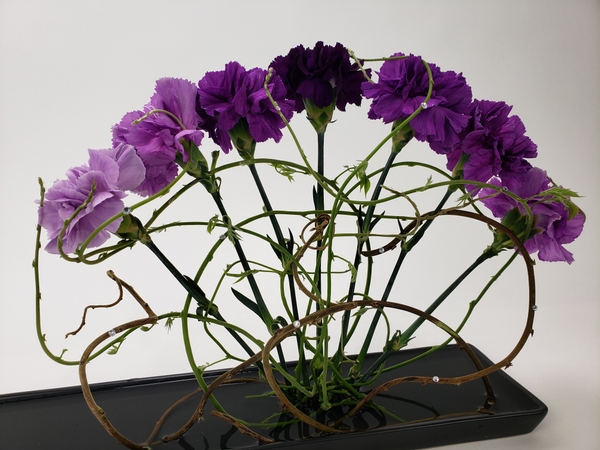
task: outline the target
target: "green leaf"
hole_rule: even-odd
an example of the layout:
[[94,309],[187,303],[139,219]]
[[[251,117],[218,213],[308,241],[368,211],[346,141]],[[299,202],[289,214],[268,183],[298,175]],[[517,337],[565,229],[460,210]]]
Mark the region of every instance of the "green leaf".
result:
[[214,215],[211,219],[209,219],[207,226],[207,230],[209,234],[212,233],[212,232],[218,223],[219,222],[219,218],[218,215]]
[[174,322],[174,318],[172,317],[168,317],[166,320],[165,324],[165,328],[166,328],[168,332],[170,332]]
[[351,282],[355,282],[357,278],[357,271],[353,264],[348,261],[347,262],[348,268],[350,271],[352,275],[351,276]]
[[239,301],[245,306],[257,315],[262,318],[260,311],[257,304],[244,295],[238,291],[232,288],[231,289],[232,291],[237,300]]
[[299,171],[288,166],[283,164],[277,163],[272,163],[271,165],[276,171],[276,172],[285,177],[291,182],[295,180],[294,179],[293,175],[297,173],[301,173]]
[[466,192],[458,198],[457,203],[461,206],[469,203],[472,201],[472,197],[470,193],[468,192]]
[[361,307],[353,314],[353,317],[359,317],[366,313],[371,308]]
[[568,217],[569,220],[573,219],[580,211],[579,207],[574,203],[570,201],[566,202],[565,201],[565,206],[567,206],[569,212]]
[[426,182],[422,187],[417,190],[421,192],[428,190],[427,189],[433,182],[433,180],[432,176],[429,176],[426,181]]
[[258,270],[247,270],[249,271],[245,271],[239,274],[227,274],[230,276],[238,277],[238,279],[233,283],[236,284],[238,283],[247,277],[252,274],[253,275],[258,273]]
[[121,338],[119,341],[114,344],[110,350],[108,350],[107,354],[110,355],[116,355],[120,348],[120,347],[125,339],[126,338]]
[[365,195],[368,193],[371,184],[370,179],[367,175],[368,161],[362,161],[356,168],[355,175],[359,182],[359,186],[362,191],[364,191]]

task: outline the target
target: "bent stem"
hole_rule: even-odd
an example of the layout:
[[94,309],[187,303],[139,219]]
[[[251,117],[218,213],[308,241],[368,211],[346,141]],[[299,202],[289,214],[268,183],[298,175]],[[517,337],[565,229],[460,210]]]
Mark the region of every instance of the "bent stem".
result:
[[[402,248],[395,265],[391,273],[382,296],[382,301],[387,301],[397,278],[401,267],[408,253],[422,238],[427,230],[433,222],[433,219],[429,219],[419,228],[412,237]],[[373,335],[381,314],[378,310],[374,316],[358,357],[356,369],[359,370],[368,351]],[[452,194],[453,190],[449,187],[435,209],[430,213],[425,216],[435,216],[439,213]],[[404,231],[408,233],[421,221],[418,216],[412,223],[408,225]],[[372,368],[368,370],[372,374],[376,368]],[[362,380],[366,377],[363,375]]]
[[[491,247],[487,249],[445,290],[425,311],[429,314],[433,313],[454,290],[481,264],[489,259],[498,255],[498,252]],[[423,322],[422,318],[417,318],[407,329],[402,335],[400,341],[401,346],[406,345],[412,336],[417,330]]]
[[[210,303],[204,294],[194,282],[190,278],[183,275],[148,237],[142,241],[162,263],[188,293],[198,302],[199,306],[220,321],[225,322],[226,321],[215,306]],[[251,357],[254,353],[252,350],[236,331],[228,327],[228,331],[246,352]]]
[[[251,162],[248,166],[258,190],[266,212],[270,213],[274,212],[267,194],[266,190],[265,190],[259,175],[255,164]],[[285,247],[285,239],[283,236],[280,225],[275,214],[269,214],[268,216],[276,236],[277,241],[280,246]]]
[[[400,152],[392,151],[389,156],[383,169],[380,175],[371,197],[371,201],[376,201],[379,197],[383,186],[396,157]],[[338,358],[341,357],[346,344],[349,338],[348,333],[350,318],[350,312],[345,312],[342,321],[342,330],[340,338],[340,345],[338,351]],[[360,218],[359,226],[362,232],[368,234],[371,228],[371,222],[374,214],[375,204],[369,205],[366,213],[364,219]],[[354,270],[357,271],[362,259],[361,253],[364,245],[368,240],[358,239],[355,257],[353,263]],[[349,285],[347,296],[347,301],[352,301],[354,297],[356,285],[356,280],[352,280]]]
[[[519,254],[515,251],[508,260],[491,278],[474,301],[470,301],[467,312],[459,325],[455,330],[456,333],[460,333],[464,327],[476,307],[483,297],[491,287],[500,277],[504,272],[515,260]],[[382,370],[382,373],[388,372],[410,364],[429,355],[430,354],[448,345],[452,340],[452,338],[448,338],[447,340],[440,344],[433,347],[417,356],[392,366],[386,367]]]
[[[238,238],[233,231],[228,235],[233,244],[244,272],[248,274],[246,277],[249,283],[262,320],[266,326],[270,334],[274,333],[277,326],[268,309],[245,254]],[[228,228],[233,226],[221,198],[218,190],[211,194],[222,216],[224,222]],[[281,365],[286,368],[285,359],[282,348],[278,346],[277,350]],[[274,217],[274,215],[269,215],[269,217]]]
[[[464,271],[452,282],[424,312],[431,315],[448,297],[472,272],[484,262],[498,254],[497,251],[488,248]],[[424,322],[423,317],[417,317],[411,325],[401,334],[397,347],[400,349],[406,346],[413,335]],[[377,311],[367,335],[368,336],[357,360],[362,362],[368,350],[368,345],[377,325],[377,321],[378,317],[381,313]],[[385,352],[363,375],[359,381],[364,382],[370,378],[371,376],[380,366],[393,352]],[[398,263],[394,269],[395,273],[401,264],[403,258],[399,258]],[[385,296],[382,300],[387,301],[390,291],[386,289]]]
[[[260,290],[238,238],[235,235],[229,236],[233,242],[234,247],[243,269],[248,274],[247,279],[249,283],[262,319],[271,334],[273,330],[274,321],[267,307]],[[221,199],[219,191],[210,193],[217,206],[225,224],[230,228],[232,225],[231,220]]]

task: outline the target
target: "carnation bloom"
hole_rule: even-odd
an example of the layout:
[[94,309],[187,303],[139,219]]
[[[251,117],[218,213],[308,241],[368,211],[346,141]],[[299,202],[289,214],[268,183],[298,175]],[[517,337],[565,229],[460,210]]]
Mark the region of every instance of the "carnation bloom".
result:
[[[470,119],[468,127],[462,134],[462,140],[448,156],[448,169],[453,170],[460,160],[464,179],[486,182],[495,176],[506,182],[512,179],[518,179],[531,168],[530,163],[523,158],[533,158],[537,156],[537,147],[525,133],[525,127],[519,117],[509,115],[512,107],[503,102],[498,102],[483,100],[474,100],[470,108]],[[468,189],[473,192],[477,191],[476,186],[470,185]]]
[[[509,189],[517,195],[526,200],[535,217],[534,234],[524,242],[525,247],[529,253],[539,252],[539,258],[543,261],[567,261],[570,265],[574,260],[573,255],[562,246],[573,241],[582,233],[585,218],[582,212],[578,212],[576,216],[570,219],[568,208],[563,204],[552,200],[550,196],[538,195],[551,187],[545,171],[538,168],[531,168],[518,181],[512,180],[508,184]],[[525,213],[521,205],[512,198],[491,188],[480,190],[479,195],[484,203],[497,218],[504,218],[508,212],[518,207],[523,215]],[[493,178],[490,183],[502,187],[502,181],[497,178]]]
[[[224,71],[209,72],[198,82],[199,106],[210,116],[216,119],[215,130],[211,126],[207,127],[210,135],[219,137],[215,141],[226,153],[232,148],[230,139],[226,139],[223,132],[229,132],[243,120],[247,123],[249,133],[252,139],[257,142],[263,142],[272,138],[278,143],[282,136],[281,130],[285,125],[275,108],[266,94],[264,87],[267,71],[256,68],[247,71],[236,61],[226,64]],[[273,76],[268,83],[268,88],[271,95],[278,104],[281,112],[287,120],[291,119],[293,102],[285,99],[285,88],[279,76]],[[211,122],[206,120],[200,126],[204,128]]]
[[[420,57],[412,55],[404,58],[387,60],[382,64],[377,83],[363,82],[362,87],[365,97],[373,100],[367,116],[371,119],[382,119],[386,123],[405,120],[421,106],[424,105],[423,110],[409,122],[416,139],[428,142],[437,153],[447,153],[460,141],[459,134],[467,125],[468,121],[467,111],[472,99],[472,93],[463,76],[452,71],[441,71],[435,64],[429,64],[433,79],[433,89],[430,99],[424,104],[429,89],[429,76],[427,70]],[[404,56],[401,52],[392,56]]]
[[[43,205],[38,211],[38,222],[48,233],[49,242],[44,249],[51,253],[58,253],[58,238],[65,221],[86,201],[94,185],[94,192],[91,200],[73,219],[65,230],[62,248],[65,253],[71,253],[90,236],[92,232],[108,219],[122,211],[124,206],[122,200],[126,195],[122,189],[134,189],[144,177],[144,167],[134,148],[128,145],[120,145],[116,149],[100,150],[89,150],[89,159],[88,164],[72,168],[66,174],[67,180],[58,180],[46,192]],[[116,233],[122,219],[117,219],[109,224],[91,240],[89,247],[99,247],[110,237],[110,233]]]
[[[185,139],[200,145],[204,133],[197,129],[200,119],[196,111],[196,88],[192,82],[186,80],[173,78],[161,78],[156,83],[155,93],[142,111],[135,111],[127,113],[113,128],[113,144],[126,143],[134,146],[146,169],[146,179],[133,191],[143,196],[152,195],[164,188],[177,176],[178,168],[175,159],[178,153],[182,155],[183,162],[188,159],[180,140]],[[133,122],[144,118],[134,126]],[[157,113],[149,113],[157,109]]]
[[282,79],[287,91],[287,98],[294,100],[295,104],[294,108],[296,112],[302,112],[305,108],[303,99],[311,99],[318,108],[325,108],[334,102],[339,110],[344,111],[348,103],[360,106],[362,99],[361,84],[364,80],[364,76],[359,69],[357,63],[351,64],[348,50],[339,42],[335,46],[325,45],[320,40],[312,50],[301,45],[291,49],[287,55],[277,57],[269,64]]
[[200,118],[199,128],[206,132],[211,139],[221,148],[224,153],[228,153],[232,148],[231,140],[228,132],[217,127],[217,118],[210,115],[203,108],[200,102],[200,96],[196,95],[196,111]]

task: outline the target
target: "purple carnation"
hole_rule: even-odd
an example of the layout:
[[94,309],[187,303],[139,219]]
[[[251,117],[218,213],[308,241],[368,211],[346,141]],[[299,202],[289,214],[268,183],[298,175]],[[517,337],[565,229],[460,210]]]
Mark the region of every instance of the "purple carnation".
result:
[[[188,159],[180,140],[185,139],[200,145],[204,133],[197,129],[200,119],[196,111],[196,87],[190,81],[172,78],[161,78],[156,83],[155,93],[142,111],[135,111],[128,113],[122,118],[121,122],[113,127],[113,144],[126,143],[134,146],[146,169],[146,178],[134,192],[143,196],[150,196],[164,188],[177,176],[178,168],[175,159],[178,153],[182,155],[183,162]],[[132,122],[139,119],[152,110],[162,110],[168,113],[158,111],[150,115],[134,126]]]
[[[135,188],[144,177],[144,167],[134,148],[128,145],[120,145],[116,149],[100,150],[89,150],[89,160],[87,165],[71,168],[66,174],[67,180],[58,180],[46,191],[44,205],[38,209],[38,222],[48,233],[49,242],[44,249],[50,253],[58,253],[58,237],[65,221],[86,201],[95,182],[95,187],[92,199],[77,215],[68,226],[63,237],[63,252],[72,254],[79,245],[85,241],[95,229],[108,219],[122,211],[124,206],[122,200],[126,195],[122,190]],[[111,233],[116,233],[122,219],[117,219],[97,234],[90,243],[88,247],[98,247],[108,240]]]
[[[567,261],[570,265],[574,260],[573,255],[562,246],[572,242],[582,233],[585,218],[582,212],[578,212],[574,218],[569,219],[569,211],[562,203],[554,202],[548,197],[538,195],[552,186],[545,172],[538,168],[532,168],[521,177],[519,181],[511,180],[507,186],[514,193],[522,198],[526,199],[535,217],[534,234],[524,242],[525,247],[530,254],[539,251],[539,258],[543,261]],[[524,214],[521,206],[512,198],[502,193],[498,194],[496,190],[490,188],[481,190],[479,194],[483,202],[497,218],[503,218],[508,212],[517,207]],[[503,183],[495,177],[490,183],[500,187]]]
[[[433,87],[432,94],[424,109],[409,122],[416,139],[428,142],[433,150],[443,154],[447,153],[460,141],[459,134],[468,124],[467,112],[472,98],[472,93],[463,76],[452,71],[442,72],[435,64],[429,64],[433,78]],[[405,58],[387,60],[382,64],[377,83],[363,82],[362,87],[365,97],[373,99],[368,115],[370,119],[382,119],[386,123],[405,120],[425,102],[429,87],[429,75],[420,57],[411,55]],[[392,56],[404,56],[401,52]]]
[[[227,153],[231,148],[231,139],[225,138],[224,132],[228,132],[243,120],[247,122],[249,133],[256,142],[263,142],[271,138],[279,142],[282,136],[281,128],[285,126],[283,121],[267,96],[264,87],[267,71],[257,68],[246,71],[239,63],[234,61],[227,64],[224,71],[208,72],[198,83],[199,104],[206,114],[216,119],[216,124],[214,128],[210,121],[205,120],[201,127],[207,127],[209,134],[218,138],[213,140]],[[279,76],[273,76],[268,83],[268,88],[273,98],[278,104],[282,113],[287,120],[291,119],[293,102],[285,99],[285,88]]]
[[[318,108],[324,108],[330,105],[335,101],[337,109],[344,111],[348,103],[360,106],[362,99],[361,84],[364,80],[364,76],[356,63],[351,64],[348,50],[339,42],[335,46],[325,45],[319,40],[313,49],[308,49],[301,45],[291,49],[287,55],[276,57],[270,65],[282,79],[287,90],[287,98],[294,100],[295,104],[294,108],[297,113],[305,109],[303,98],[311,99]],[[370,68],[366,71],[370,74]]]
[[[530,163],[523,158],[533,158],[537,156],[537,146],[525,134],[525,127],[519,117],[509,115],[512,107],[503,102],[496,102],[484,100],[474,100],[470,108],[470,114],[471,118],[467,129],[462,133],[463,139],[452,152],[448,154],[448,169],[453,170],[460,159],[465,160],[463,170],[463,179],[486,182],[494,176],[500,177],[505,183],[512,179],[518,179],[531,168]],[[471,185],[466,187],[472,192],[476,192],[477,188]]]
[[226,155],[232,148],[231,139],[227,131],[220,129],[217,125],[218,119],[208,114],[201,104],[199,95],[196,96],[196,111],[200,118],[199,128],[205,131],[208,135],[222,150]]

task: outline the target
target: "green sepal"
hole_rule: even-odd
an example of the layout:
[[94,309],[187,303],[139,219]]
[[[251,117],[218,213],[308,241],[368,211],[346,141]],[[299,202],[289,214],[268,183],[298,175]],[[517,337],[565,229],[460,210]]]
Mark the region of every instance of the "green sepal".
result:
[[233,146],[235,147],[242,158],[246,161],[252,161],[254,158],[254,154],[256,146],[256,142],[250,134],[249,127],[246,119],[242,118],[228,133],[232,141]]
[[176,155],[175,162],[182,168],[188,168],[187,173],[200,181],[200,183],[211,193],[218,191],[218,184],[212,172],[209,168],[208,163],[206,159],[196,144],[190,141],[182,140],[181,142],[190,161],[184,161],[183,156],[180,152]]
[[[399,130],[392,138],[392,152],[399,153],[408,143],[412,139],[414,135],[413,129],[408,125]],[[401,121],[395,121],[392,126],[392,130],[393,129],[400,125]]]
[[125,214],[123,217],[120,225],[116,232],[116,235],[123,239],[129,240],[136,241],[142,240],[145,235],[146,235],[145,230],[140,220],[136,217],[130,214]]
[[[534,227],[535,224],[530,224],[529,216],[523,215],[518,208],[513,208],[506,213],[501,222],[505,227],[509,229],[523,242],[524,242],[538,232]],[[497,252],[499,252],[507,248],[514,248],[515,246],[510,237],[500,230],[497,230],[495,234],[491,248]]]
[[307,118],[317,132],[325,132],[328,124],[331,123],[336,103],[336,98],[333,99],[332,103],[322,108],[317,107],[312,99],[307,98],[303,98],[303,101],[307,115]]

